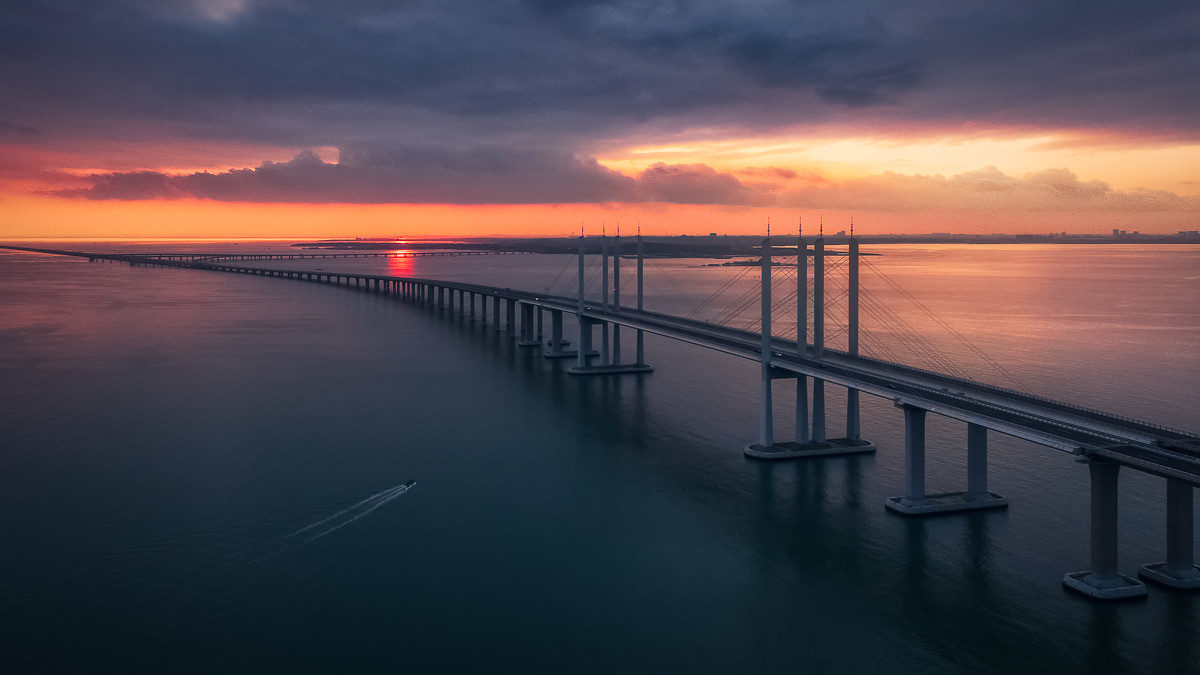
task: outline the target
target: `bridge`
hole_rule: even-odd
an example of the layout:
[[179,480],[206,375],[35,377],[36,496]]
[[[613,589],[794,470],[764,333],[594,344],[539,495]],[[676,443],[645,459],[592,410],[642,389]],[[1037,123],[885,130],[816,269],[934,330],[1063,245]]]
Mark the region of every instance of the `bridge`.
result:
[[[352,287],[476,317],[491,322],[526,347],[544,346],[546,358],[574,358],[570,373],[581,376],[611,376],[652,371],[645,361],[645,332],[761,363],[759,438],[743,450],[747,456],[769,461],[812,458],[875,451],[874,445],[859,436],[859,392],[885,398],[902,410],[905,423],[905,494],[887,499],[884,506],[907,517],[1008,506],[1007,500],[987,489],[987,434],[991,430],[1076,456],[1089,467],[1091,486],[1091,570],[1065,574],[1064,586],[1093,598],[1105,600],[1146,597],[1145,584],[1118,571],[1118,471],[1123,467],[1163,478],[1166,483],[1166,561],[1140,566],[1138,576],[1177,590],[1200,590],[1200,568],[1194,561],[1193,489],[1200,484],[1200,436],[961,377],[859,355],[859,246],[853,239],[845,253],[825,250],[822,237],[809,248],[802,238],[795,255],[797,338],[793,341],[771,333],[773,248],[768,238],[763,243],[761,259],[761,330],[753,331],[643,309],[644,258],[638,237],[636,306],[623,305],[620,298],[621,255],[608,255],[607,239],[602,242],[600,296],[586,287],[584,240],[580,240],[576,297],[467,283],[409,277],[245,266],[247,260],[283,260],[298,257],[385,255],[381,254],[296,254],[235,256],[190,254],[107,254],[21,247],[2,248],[120,262],[275,277]],[[925,417],[930,412],[967,423],[967,484],[961,492],[930,494],[925,491]],[[837,350],[825,346],[825,259],[843,255],[849,266],[847,350]],[[772,396],[775,380],[796,380],[796,424],[793,441],[775,442]],[[845,435],[830,435],[825,400],[825,384],[846,388]],[[576,317],[579,345],[571,351],[563,337],[564,315]],[[635,332],[634,360],[622,358],[621,328]],[[813,342],[807,343],[809,259],[812,263]],[[544,341],[544,315],[550,316],[550,338]]]
[[[361,251],[350,253],[298,253],[264,254],[193,253],[188,252],[145,253],[123,256],[92,254],[85,254],[91,260],[104,259],[109,260],[132,261],[141,260],[199,262],[238,261],[266,261],[347,258],[394,258],[483,256],[500,255],[522,255],[528,252],[485,250],[453,250],[409,251],[404,250],[383,252]],[[39,249],[24,247],[5,246],[0,248],[33,252],[53,252],[60,255],[77,255],[81,252],[64,251],[52,249]]]

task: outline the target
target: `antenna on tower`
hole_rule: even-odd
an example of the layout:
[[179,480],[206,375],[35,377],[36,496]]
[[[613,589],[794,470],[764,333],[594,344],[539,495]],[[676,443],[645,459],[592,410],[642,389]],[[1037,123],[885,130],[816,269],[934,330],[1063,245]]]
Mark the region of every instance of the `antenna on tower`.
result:
[[802,237],[802,217],[798,217],[798,237]]
[[819,237],[823,237],[823,215],[819,220]]
[[770,233],[770,219],[768,215],[766,225],[766,235],[769,239]]
[[851,217],[850,224],[850,238],[853,239],[854,233],[853,235],[854,228],[853,217]]
[[602,221],[602,237],[606,236],[606,225],[605,221]]

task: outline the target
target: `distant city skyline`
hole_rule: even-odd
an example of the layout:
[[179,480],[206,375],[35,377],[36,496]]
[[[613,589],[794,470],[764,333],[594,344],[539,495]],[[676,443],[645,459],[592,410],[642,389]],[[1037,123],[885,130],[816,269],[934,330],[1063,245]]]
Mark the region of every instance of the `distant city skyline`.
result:
[[1195,3],[881,3],[806,5],[782,2],[496,2],[324,3],[307,0],[120,0],[102,3],[58,0],[15,3],[6,10],[0,58],[0,237],[156,237],[551,236],[641,226],[645,234],[753,234],[770,218],[785,233],[798,223],[863,233],[1174,233],[1200,228],[1200,49],[1193,38],[1200,19]]

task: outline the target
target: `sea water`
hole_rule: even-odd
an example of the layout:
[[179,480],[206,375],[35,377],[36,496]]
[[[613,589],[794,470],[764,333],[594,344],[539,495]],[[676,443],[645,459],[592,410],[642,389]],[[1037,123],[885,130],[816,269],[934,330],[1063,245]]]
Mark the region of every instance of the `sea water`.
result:
[[[1200,597],[1152,588],[1145,602],[1098,604],[1063,590],[1061,575],[1089,567],[1087,469],[1063,453],[991,434],[989,487],[1012,501],[1005,511],[913,519],[887,512],[882,501],[903,491],[903,423],[892,402],[863,397],[862,431],[880,447],[875,455],[773,463],[745,459],[740,450],[758,436],[758,364],[647,335],[649,375],[578,379],[534,348],[521,348],[489,323],[350,288],[195,270],[144,267],[0,251],[0,658],[8,672],[414,671],[639,672],[1194,672],[1200,661]],[[973,377],[1175,427],[1200,428],[1200,248],[1177,246],[890,246],[873,246],[863,301],[883,304]],[[280,261],[253,265],[454,279],[536,290],[570,292],[577,273],[573,256],[528,256]],[[1127,469],[1121,473],[1120,568],[1165,559],[1164,481]],[[737,272],[701,259],[647,261],[647,307],[687,314]],[[965,487],[965,424],[930,416],[927,486],[932,493]],[[44,246],[102,251],[282,251],[286,242],[58,242]],[[789,438],[792,381],[776,382],[776,437]],[[829,427],[839,430],[844,397],[830,388]],[[738,299],[723,296],[696,317],[731,311]],[[622,301],[632,305],[631,261],[623,261]],[[863,324],[884,333],[895,325],[871,313]],[[731,286],[734,295],[758,282],[755,270]],[[633,333],[623,332],[623,351],[632,357]]]

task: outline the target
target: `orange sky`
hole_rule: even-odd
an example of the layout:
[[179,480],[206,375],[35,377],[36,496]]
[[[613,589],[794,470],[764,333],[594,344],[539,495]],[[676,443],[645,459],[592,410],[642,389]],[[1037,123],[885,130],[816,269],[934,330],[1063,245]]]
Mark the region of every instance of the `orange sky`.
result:
[[[970,139],[794,138],[777,136],[627,147],[601,156],[601,165],[633,177],[659,161],[674,165],[702,164],[747,183],[770,184],[780,191],[800,190],[796,203],[764,206],[651,203],[474,205],[244,203],[203,199],[96,200],[50,196],[45,192],[84,185],[89,173],[149,170],[168,174],[217,173],[269,161],[287,161],[295,149],[182,143],[161,147],[101,148],[97,154],[28,151],[12,146],[3,149],[9,165],[19,165],[0,182],[0,237],[8,239],[46,237],[281,237],[571,235],[582,225],[591,233],[620,224],[627,233],[640,225],[646,234],[760,233],[768,218],[788,232],[802,216],[811,227],[822,217],[833,231],[844,229],[852,216],[861,233],[990,232],[1106,232],[1114,228],[1166,233],[1197,228],[1196,196],[1200,190],[1189,169],[1200,165],[1200,146],[1159,142],[1073,145],[1048,136]],[[1146,188],[1174,196],[1171,206],[1157,203],[1121,210],[1063,199],[1061,184],[1049,189],[1057,196],[1047,201],[1009,191],[998,201],[981,200],[976,187],[956,184],[954,177],[977,171],[982,157],[1020,188],[1023,178],[1054,167],[1071,167],[1079,185],[1102,179],[1116,196]],[[319,148],[316,153],[331,165],[339,159],[336,148]],[[782,178],[761,170],[762,166],[791,170],[796,177]],[[805,207],[806,197],[818,203]]]

